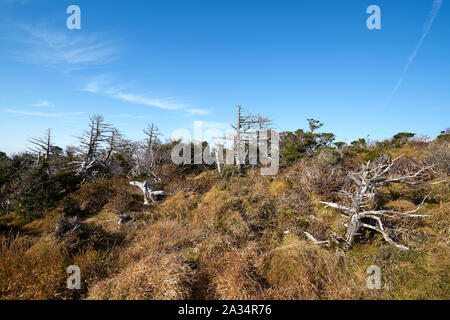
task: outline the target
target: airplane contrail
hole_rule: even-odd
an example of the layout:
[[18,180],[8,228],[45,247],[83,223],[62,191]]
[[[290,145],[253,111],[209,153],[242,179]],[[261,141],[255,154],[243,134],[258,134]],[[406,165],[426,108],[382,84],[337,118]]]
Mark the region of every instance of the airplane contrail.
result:
[[396,85],[392,91],[387,104],[389,103],[396,92],[401,85],[408,70],[411,64],[415,58],[423,43],[425,38],[429,32],[436,17],[441,7],[443,0],[434,0],[432,8],[424,25],[423,31],[420,39],[416,45],[415,48],[409,57],[407,62],[399,79]]

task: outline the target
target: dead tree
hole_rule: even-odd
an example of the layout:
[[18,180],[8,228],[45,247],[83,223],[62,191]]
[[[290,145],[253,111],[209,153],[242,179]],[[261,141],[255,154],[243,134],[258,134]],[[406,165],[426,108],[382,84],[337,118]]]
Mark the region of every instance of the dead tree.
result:
[[389,230],[385,226],[386,220],[396,217],[413,218],[420,218],[429,216],[429,214],[417,214],[418,211],[423,208],[427,195],[416,209],[404,212],[400,212],[395,210],[378,209],[369,209],[371,202],[378,193],[381,188],[387,186],[392,183],[397,183],[415,185],[426,184],[425,172],[433,167],[429,166],[414,171],[410,169],[405,173],[392,175],[393,167],[403,155],[391,160],[387,156],[383,155],[373,162],[367,162],[362,164],[362,170],[358,172],[350,172],[349,175],[354,183],[354,188],[352,192],[344,191],[344,195],[350,199],[350,206],[327,202],[321,202],[322,204],[339,210],[344,213],[342,215],[347,221],[344,225],[346,228],[346,233],[344,238],[337,238],[346,242],[347,246],[351,247],[354,242],[355,236],[359,234],[362,229],[366,229],[375,231],[381,234],[387,242],[403,250],[409,250],[406,246],[397,243],[390,237]]
[[67,238],[71,235],[76,235],[77,237],[81,237],[85,238],[89,235],[90,231],[88,225],[83,223],[76,217],[66,217],[66,213],[62,213],[59,219],[55,223],[55,229],[53,234],[57,240],[62,241]]
[[158,142],[158,136],[162,136],[161,135],[159,132],[159,128],[152,123],[146,126],[148,127],[142,131],[146,134],[145,142],[145,146],[147,151],[149,151],[153,150],[154,145]]
[[222,174],[221,166],[223,163],[223,157],[224,149],[224,145],[219,142],[217,142],[214,146],[212,150],[212,155],[215,161],[219,176],[223,175]]
[[236,159],[236,164],[240,172],[244,171],[243,170],[243,166],[245,163],[246,154],[245,147],[245,143],[251,139],[251,136],[256,134],[256,138],[259,131],[268,127],[271,125],[271,120],[260,115],[243,114],[242,105],[236,105],[238,110],[236,124],[231,126],[236,132],[234,138],[234,148]]
[[134,219],[129,216],[126,214],[119,214],[118,217],[117,223],[120,225],[126,223],[130,223],[134,222]]
[[257,126],[257,130],[259,131],[271,128],[273,124],[272,120],[259,114],[257,114],[254,118],[255,121]]
[[152,123],[146,127],[143,131],[146,136],[144,143],[136,144],[133,146],[132,155],[132,161],[133,165],[132,168],[128,174],[128,176],[137,176],[142,174],[146,174],[147,176],[152,177],[155,181],[159,182],[160,180],[157,176],[155,171],[156,167],[160,160],[160,156],[158,148],[160,146],[160,142],[158,138],[161,134],[159,133],[159,129]]
[[143,182],[134,181],[130,182],[130,185],[136,186],[140,188],[144,195],[144,205],[149,205],[149,199],[153,202],[155,202],[157,197],[162,197],[166,195],[167,194],[163,191],[159,190],[155,191],[151,190],[153,186],[146,180]]
[[104,159],[105,163],[109,163],[112,158],[112,156],[115,151],[122,146],[123,139],[121,134],[117,129],[113,128],[110,132],[110,136],[107,141],[107,147]]
[[150,176],[156,181],[160,181],[156,174],[155,169],[156,171],[156,166],[160,160],[157,148],[160,142],[158,137],[162,135],[161,134],[158,127],[151,123],[144,131],[145,135],[146,135],[144,148],[144,158],[145,162],[144,167],[145,173]]
[[80,146],[77,150],[79,160],[73,162],[77,167],[77,173],[81,175],[84,178],[94,178],[100,175],[107,175],[111,173],[111,166],[112,156],[114,152],[121,144],[122,139],[118,130],[111,127],[111,125],[104,122],[104,118],[100,115],[95,115],[90,117],[89,129],[85,131],[79,139],[80,141]]
[[45,131],[45,135],[41,138],[37,137],[33,137],[28,140],[33,145],[27,149],[31,150],[35,155],[36,157],[35,166],[33,167],[37,168],[43,161],[46,163],[46,171],[48,175],[52,175],[52,169],[50,163],[50,158],[52,151],[54,147],[52,140],[51,130],[50,128]]
[[29,141],[32,145],[33,146],[27,148],[36,154],[37,158],[36,165],[40,165],[38,164],[43,160],[49,160],[52,149],[54,147],[52,141],[51,129],[47,129],[44,136],[42,137],[33,137],[29,139]]
[[252,115],[242,115],[242,105],[236,105],[238,110],[237,115],[236,125],[231,125],[236,131],[234,139],[234,147],[236,159],[236,165],[239,169],[239,173],[243,171],[243,166],[245,158],[245,148],[244,139],[243,135],[244,135],[246,131],[251,130],[252,126],[256,124]]

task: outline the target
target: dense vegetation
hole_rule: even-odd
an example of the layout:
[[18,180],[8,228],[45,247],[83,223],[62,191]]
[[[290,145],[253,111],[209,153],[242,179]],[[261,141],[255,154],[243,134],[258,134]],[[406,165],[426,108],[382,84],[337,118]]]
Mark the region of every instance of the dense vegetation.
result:
[[[391,185],[384,187],[370,207],[403,211],[414,210],[429,193],[420,212],[432,214],[422,219],[397,219],[392,222],[400,226],[391,236],[412,249],[404,251],[386,242],[380,234],[369,231],[359,234],[352,248],[346,248],[332,237],[334,233],[342,233],[340,211],[324,206],[321,201],[340,202],[345,201],[341,191],[351,183],[347,173],[358,169],[362,161],[372,161],[383,155],[393,158],[405,153],[405,161],[399,162],[399,170],[414,165],[434,165],[427,175],[427,182],[448,180],[450,169],[449,131],[442,132],[434,141],[403,132],[383,141],[356,140],[349,145],[335,141],[333,133],[318,133],[321,123],[309,118],[310,129],[281,133],[281,167],[277,176],[261,176],[255,166],[246,166],[243,173],[232,165],[225,166],[220,176],[213,165],[176,166],[170,162],[170,151],[175,141],[146,140],[147,145],[160,151],[150,170],[134,171],[133,145],[129,142],[116,144],[102,160],[115,169],[105,174],[84,175],[77,168],[77,154],[71,146],[65,152],[53,145],[46,157],[36,160],[36,154],[24,153],[9,156],[0,152],[0,299],[448,299],[450,222],[449,215],[449,182],[419,185]],[[130,179],[151,179],[158,176],[156,184],[168,194],[166,200],[143,206],[143,192],[129,184]],[[75,264],[81,268],[82,290],[67,290],[66,285],[66,267]],[[380,266],[382,274],[382,289],[370,290],[366,288],[367,268],[371,265]],[[325,246],[308,241],[305,232],[330,243]],[[127,214],[131,219],[128,223],[116,224],[119,214]],[[65,228],[69,223],[75,216],[80,223],[77,228]]]

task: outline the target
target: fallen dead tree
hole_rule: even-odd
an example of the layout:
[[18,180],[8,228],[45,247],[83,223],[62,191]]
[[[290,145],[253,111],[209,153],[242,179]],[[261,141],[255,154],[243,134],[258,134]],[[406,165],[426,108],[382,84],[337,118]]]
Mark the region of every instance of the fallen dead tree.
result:
[[309,233],[305,231],[304,233],[307,239],[313,243],[316,244],[321,245],[325,245],[323,246],[329,247],[330,245],[330,241],[326,240],[324,241],[320,241],[318,240],[313,236]]
[[127,214],[120,214],[119,213],[117,222],[119,225],[122,224],[128,223],[132,223],[136,220],[132,218]]
[[[434,166],[428,166],[414,170],[408,167],[407,172],[392,174],[394,166],[403,155],[391,160],[386,155],[382,155],[373,162],[369,161],[363,164],[360,172],[350,172],[349,175],[353,182],[353,191],[344,191],[344,195],[350,200],[350,206],[346,206],[339,204],[328,202],[320,202],[328,207],[332,207],[341,211],[343,216],[347,221],[344,225],[346,229],[345,237],[337,237],[337,239],[346,242],[348,248],[352,246],[356,235],[363,229],[373,230],[381,234],[387,242],[403,250],[409,250],[406,246],[397,243],[390,237],[390,231],[395,231],[396,229],[388,230],[385,226],[385,221],[394,217],[415,218],[420,218],[430,216],[429,214],[417,214],[423,207],[428,195],[427,195],[416,209],[404,212],[400,212],[395,210],[375,209],[368,209],[372,201],[381,188],[393,183],[416,185],[426,184],[427,176],[424,174]],[[435,184],[443,181],[432,183]]]
[[144,182],[133,181],[129,183],[131,185],[139,187],[142,191],[144,195],[144,205],[149,205],[149,198],[152,202],[156,202],[157,199],[165,196],[167,194],[163,191],[159,190],[155,191],[151,190],[152,186],[146,179]]
[[67,238],[71,235],[75,234],[77,237],[86,238],[88,237],[90,233],[89,229],[86,224],[81,223],[78,217],[68,217],[63,213],[60,217],[55,223],[55,230],[53,234],[57,240],[62,241]]

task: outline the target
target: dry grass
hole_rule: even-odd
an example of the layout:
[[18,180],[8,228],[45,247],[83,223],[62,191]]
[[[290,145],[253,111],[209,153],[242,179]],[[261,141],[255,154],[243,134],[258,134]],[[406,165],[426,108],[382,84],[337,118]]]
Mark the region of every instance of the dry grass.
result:
[[54,231],[55,223],[59,218],[62,211],[61,208],[58,208],[46,214],[45,214],[43,218],[35,220],[23,226],[23,231],[30,235],[38,236],[39,235],[44,235],[49,234]]
[[348,290],[348,285],[349,279],[346,273],[345,265],[338,256],[331,252],[316,245],[299,240],[295,235],[288,235],[278,247],[262,255],[258,270],[260,275],[266,280],[270,288],[265,294],[274,299],[312,299],[343,298]]
[[260,297],[262,289],[261,281],[260,277],[256,274],[255,261],[258,256],[255,242],[251,242],[246,244],[243,248],[233,248],[229,251],[224,253],[217,261],[218,271],[214,277],[211,284],[215,293],[217,299],[234,300],[242,300],[257,299]]
[[109,199],[109,209],[116,214],[122,214],[128,212],[131,207],[132,199],[130,190],[131,186],[128,184],[119,184],[116,189],[113,197]]
[[168,300],[185,299],[189,297],[190,293],[190,285],[192,270],[183,260],[179,255],[171,253],[167,254],[159,253],[152,253],[133,263],[120,273],[112,278],[97,283],[89,292],[88,299],[132,300]]
[[74,292],[78,297],[82,294],[86,294],[88,290],[93,284],[110,276],[115,268],[115,262],[117,259],[118,252],[117,248],[112,248],[106,251],[99,251],[89,247],[87,247],[73,257],[72,264],[76,265],[80,267],[82,279],[81,288],[81,292]]
[[275,181],[271,182],[269,189],[270,193],[274,196],[278,196],[283,193],[290,189],[291,188],[290,183],[284,180],[273,180]]
[[68,256],[64,249],[59,246],[49,239],[43,239],[37,242],[33,242],[30,238],[18,235],[10,235],[10,238],[0,238],[0,299],[56,299],[64,297],[64,290],[63,286],[65,277],[64,269],[68,261]]
[[[72,256],[63,244],[56,243],[54,239],[50,237],[34,239],[24,236],[18,235],[0,239],[0,299],[37,299],[41,300],[52,299],[77,299],[82,298],[92,284],[110,275],[117,252],[114,248],[106,251],[98,250],[88,246]],[[66,268],[70,265],[76,265],[80,267],[82,283],[81,290],[67,290],[66,285],[67,275]]]
[[119,260],[119,264],[124,265],[131,262],[135,262],[143,258],[148,254],[155,252],[162,252],[177,251],[184,247],[191,245],[199,235],[198,231],[194,230],[189,230],[176,221],[164,220],[155,223],[139,231],[130,245],[122,251]]
[[[49,231],[55,217],[50,215],[28,225],[26,231],[42,237],[33,239],[16,236],[2,239],[0,249],[0,281],[1,299],[41,299],[84,298],[86,292],[88,299],[423,299],[427,298],[448,299],[450,226],[449,184],[416,187],[393,185],[385,189],[372,205],[402,211],[414,209],[428,193],[433,191],[421,213],[431,212],[431,218],[393,221],[403,229],[394,238],[411,247],[411,251],[403,252],[385,242],[379,234],[367,232],[361,235],[352,249],[343,256],[336,254],[334,241],[331,248],[325,248],[308,242],[302,232],[307,231],[320,240],[330,240],[332,232],[338,230],[340,218],[336,210],[324,207],[318,201],[340,199],[339,189],[347,183],[345,171],[356,168],[366,153],[347,153],[339,160],[334,153],[326,152],[311,160],[301,160],[284,169],[275,177],[261,177],[258,170],[250,170],[245,177],[231,177],[226,180],[218,179],[215,171],[206,171],[197,176],[193,174],[181,175],[175,166],[159,167],[159,175],[166,182],[163,188],[171,194],[162,204],[154,203],[143,209],[140,191],[129,187],[126,179],[116,178],[87,184],[70,196],[76,208],[95,231],[100,225],[105,232],[98,232],[100,239],[127,237],[115,246],[96,246],[84,241],[75,254],[42,235]],[[78,264],[82,271],[82,291],[78,295],[65,291],[65,266]],[[367,266],[378,265],[382,272],[382,290],[371,291],[366,288]],[[392,154],[406,153],[411,157],[420,158],[429,146],[405,146],[388,152]],[[138,221],[129,226],[118,226],[114,220],[117,213],[128,212]],[[444,173],[447,159],[443,159],[444,170],[438,169],[433,181],[449,179]]]
[[199,194],[192,192],[181,192],[166,200],[161,206],[159,211],[159,215],[167,218],[176,219],[180,221],[188,217],[196,207],[198,202],[200,198]]
[[129,187],[126,178],[118,176],[116,176],[110,179],[102,179],[88,182],[75,192],[64,199],[62,203],[63,211],[70,215],[89,215],[98,213],[112,198],[118,211],[125,209],[128,203],[128,194]]

